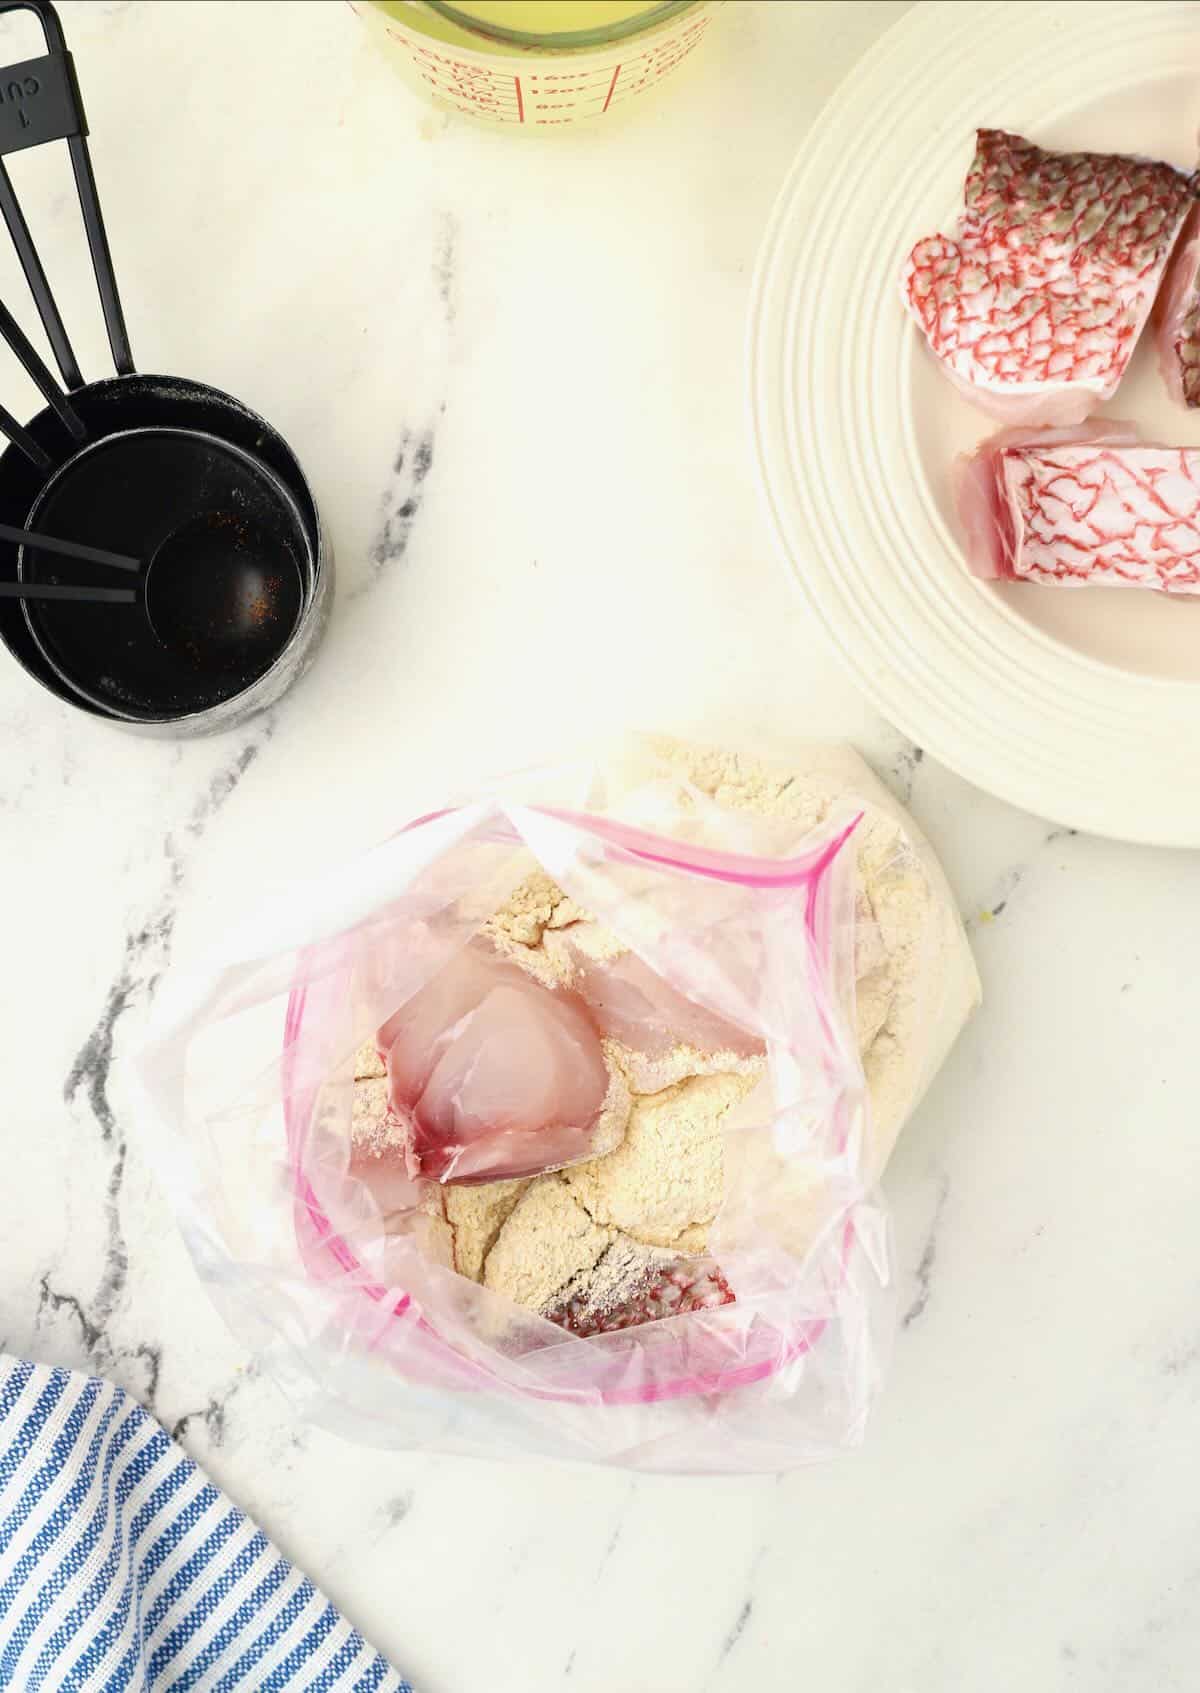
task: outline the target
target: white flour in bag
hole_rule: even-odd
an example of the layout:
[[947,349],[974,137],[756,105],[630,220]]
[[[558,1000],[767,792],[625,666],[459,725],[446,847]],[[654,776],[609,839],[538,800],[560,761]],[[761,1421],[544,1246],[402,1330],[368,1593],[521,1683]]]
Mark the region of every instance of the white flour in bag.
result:
[[857,862],[856,943],[856,1027],[872,1106],[875,1175],[881,1173],[900,1133],[981,997],[979,978],[957,907],[934,851],[914,821],[850,746],[804,742],[783,757],[760,758],[663,737],[637,737],[628,744],[609,798],[615,801],[651,780],[674,776],[681,783],[675,802],[686,811],[689,787],[724,807],[797,822],[800,829],[814,828],[833,813],[861,808],[863,816],[852,842]]
[[[764,1057],[750,1050],[704,1051],[702,1023],[668,1049],[648,1055],[618,1041],[605,1041],[606,1061],[628,1084],[632,1105],[623,1140],[604,1154],[567,1169],[521,1180],[462,1187],[427,1184],[418,1211],[393,1221],[406,1230],[419,1221],[424,1250],[437,1261],[580,1334],[595,1332],[734,1298],[715,1264],[703,1255],[724,1194],[723,1122],[764,1073]],[[935,857],[913,822],[850,748],[812,744],[784,768],[713,748],[656,738],[635,741],[620,767],[609,803],[654,781],[675,783],[674,803],[685,812],[702,797],[720,806],[797,823],[797,838],[839,808],[864,812],[853,842],[857,863],[855,978],[857,1033],[872,1106],[872,1169],[881,1171],[900,1131],[979,997],[979,983],[960,920]],[[527,876],[483,928],[495,948],[548,987],[578,985],[589,969],[625,956],[623,944],[539,870]],[[387,1111],[385,1069],[372,1044],[357,1054],[353,1126],[356,1170],[370,1180],[373,1161],[394,1158],[404,1135]]]

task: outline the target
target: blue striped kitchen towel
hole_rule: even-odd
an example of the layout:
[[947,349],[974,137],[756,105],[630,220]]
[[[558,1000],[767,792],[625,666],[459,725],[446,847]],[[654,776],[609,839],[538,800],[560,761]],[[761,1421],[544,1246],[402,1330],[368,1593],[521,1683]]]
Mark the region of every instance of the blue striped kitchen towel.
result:
[[63,1369],[38,1366],[0,1354],[0,1688],[20,1693],[102,1690],[106,1693],[275,1693],[412,1693],[411,1689],[244,1515],[231,1505],[147,1412],[115,1384]]

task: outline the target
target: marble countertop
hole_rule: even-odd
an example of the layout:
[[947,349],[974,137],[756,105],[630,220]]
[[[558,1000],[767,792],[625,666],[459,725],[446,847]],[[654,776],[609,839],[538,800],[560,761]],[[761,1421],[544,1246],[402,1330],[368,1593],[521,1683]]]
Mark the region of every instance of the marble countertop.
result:
[[[197,376],[242,396],[284,430],[311,473],[338,555],[338,605],[314,670],[280,706],[235,735],[187,745],[139,742],[64,710],[0,664],[0,833],[5,871],[0,1347],[106,1373],[133,1390],[425,1693],[727,1693],[962,1693],[1160,1693],[1195,1680],[1200,1560],[1190,1500],[1200,1480],[1200,1233],[1196,1228],[1194,1043],[1200,860],[1075,836],[977,793],[891,732],[844,680],[778,568],[758,500],[744,429],[743,326],[754,253],[776,189],[825,96],[901,5],[737,3],[677,86],[612,130],[525,141],[485,133],[410,96],[340,0],[287,4],[90,0],[61,7],[87,100],[95,161],[139,365]],[[134,1131],[121,1074],[164,970],[187,962],[268,883],[332,863],[395,827],[418,791],[540,758],[622,722],[732,740],[759,732],[850,739],[913,810],[940,850],[973,935],[987,997],[888,1169],[904,1311],[889,1384],[860,1453],[786,1478],[684,1480],[358,1449],[298,1424],[207,1301]],[[105,368],[64,154],[45,148],[14,171],[92,375]],[[734,131],[721,117],[714,53],[745,98]],[[0,294],[32,321],[6,252]]]

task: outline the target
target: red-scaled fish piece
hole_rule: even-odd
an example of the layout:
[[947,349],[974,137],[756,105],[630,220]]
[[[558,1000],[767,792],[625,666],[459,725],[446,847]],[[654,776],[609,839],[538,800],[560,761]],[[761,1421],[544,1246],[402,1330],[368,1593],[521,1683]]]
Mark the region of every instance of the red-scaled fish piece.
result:
[[612,1311],[597,1311],[583,1299],[573,1300],[550,1316],[550,1320],[573,1333],[584,1336],[618,1331],[663,1318],[735,1303],[735,1294],[719,1268],[713,1263],[681,1260],[678,1265],[649,1283],[623,1304]]
[[1153,304],[1165,265],[1192,203],[1195,182],[1168,164],[1118,155],[1050,152],[1005,131],[981,128],[964,192],[964,210],[955,234],[919,240],[904,268],[903,297],[945,372],[975,405],[1013,425],[1066,425],[1078,423],[1114,394]]
[[1192,212],[1176,245],[1154,312],[1160,367],[1169,392],[1176,401],[1189,407],[1200,407],[1200,209],[1199,205]]
[[1189,595],[1200,594],[1200,449],[1138,444],[1131,426],[1099,419],[1092,426],[1046,431],[1008,431],[985,443],[961,468],[958,494],[970,569],[974,575],[1063,587],[1122,586]]

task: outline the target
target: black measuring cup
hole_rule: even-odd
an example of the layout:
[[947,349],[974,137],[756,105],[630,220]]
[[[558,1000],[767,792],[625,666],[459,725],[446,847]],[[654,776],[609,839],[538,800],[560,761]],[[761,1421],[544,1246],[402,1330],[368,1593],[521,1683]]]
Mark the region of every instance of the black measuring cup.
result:
[[[86,140],[87,126],[60,20],[48,0],[0,0],[0,13],[30,10],[42,23],[48,54],[0,71],[0,206],[61,375],[61,386],[6,309],[0,305],[0,331],[48,402],[24,427],[0,407],[0,430],[12,443],[0,457],[0,521],[137,557],[142,563],[134,605],[0,600],[0,640],[28,673],[59,698],[131,729],[159,735],[201,734],[229,727],[274,702],[307,666],[326,621],[333,574],[311,490],[294,454],[276,430],[237,400],[199,382],[135,372]],[[5,164],[4,154],[61,138],[67,141],[116,375],[84,382]],[[67,575],[67,567],[44,549],[0,545],[0,557],[20,581],[53,586]]]

